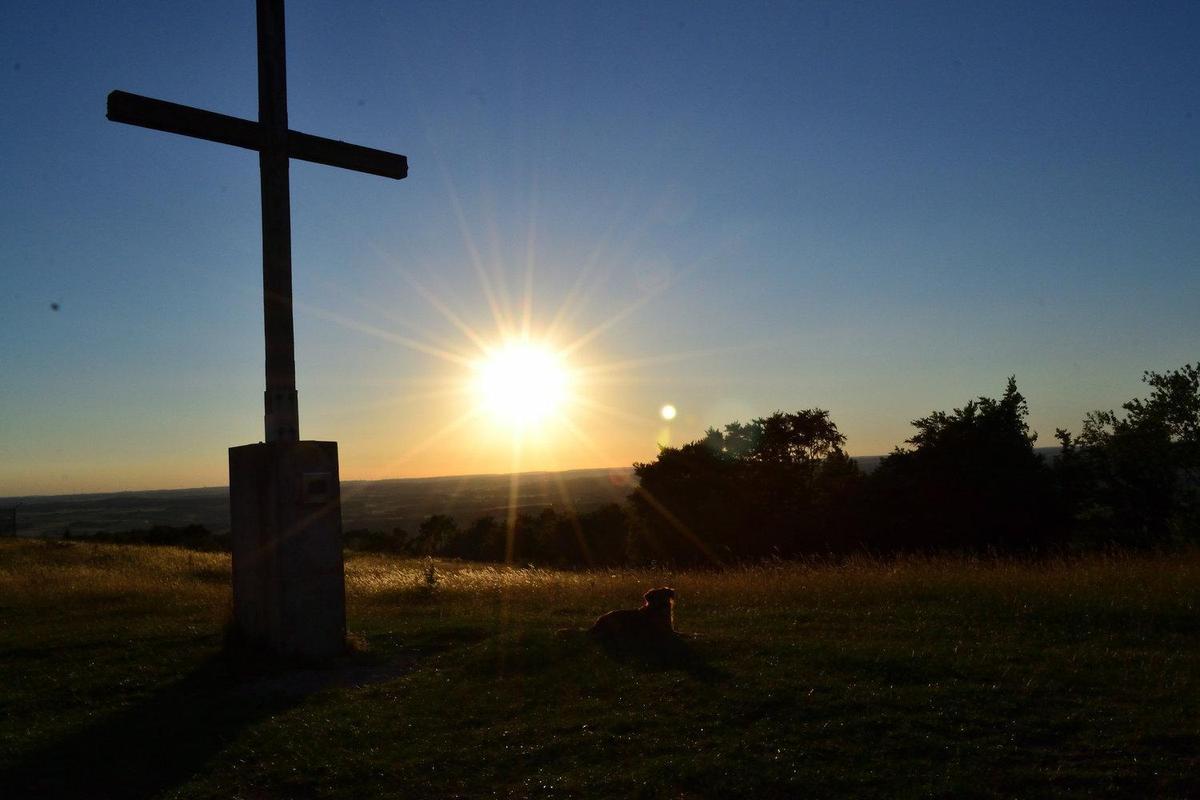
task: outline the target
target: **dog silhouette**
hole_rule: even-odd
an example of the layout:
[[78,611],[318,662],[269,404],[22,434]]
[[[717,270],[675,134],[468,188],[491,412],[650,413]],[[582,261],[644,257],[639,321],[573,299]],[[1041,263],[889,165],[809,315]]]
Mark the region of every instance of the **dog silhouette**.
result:
[[587,632],[592,635],[602,639],[648,641],[673,638],[675,634],[673,622],[673,609],[676,591],[668,586],[648,590],[643,597],[644,602],[641,608],[611,611],[599,617]]

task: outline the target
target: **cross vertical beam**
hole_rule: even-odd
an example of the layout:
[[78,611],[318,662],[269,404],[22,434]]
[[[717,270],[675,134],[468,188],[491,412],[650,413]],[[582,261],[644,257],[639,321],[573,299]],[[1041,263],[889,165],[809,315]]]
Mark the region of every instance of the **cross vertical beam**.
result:
[[284,9],[282,0],[257,0],[257,41],[259,94],[260,164],[264,305],[265,363],[264,421],[266,441],[299,441],[298,398],[296,390],[292,296],[288,132]]
[[407,177],[407,159],[401,155],[289,130],[287,112],[284,0],[256,0],[259,101],[259,120],[251,121],[120,91],[109,93],[106,113],[110,120],[259,151],[262,224],[265,360],[264,424],[266,442],[229,448],[234,627],[247,644],[281,655],[323,659],[345,652],[345,604],[338,455],[336,442],[299,440],[292,291],[289,183],[289,159],[295,158],[395,179]]

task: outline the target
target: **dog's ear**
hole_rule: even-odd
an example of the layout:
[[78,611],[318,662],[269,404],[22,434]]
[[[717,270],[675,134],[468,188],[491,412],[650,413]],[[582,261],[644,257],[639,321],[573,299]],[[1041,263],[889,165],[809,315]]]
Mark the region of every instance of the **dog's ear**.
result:
[[652,605],[656,603],[669,603],[674,600],[675,595],[675,591],[668,587],[660,587],[649,590],[643,595],[644,602],[648,605]]

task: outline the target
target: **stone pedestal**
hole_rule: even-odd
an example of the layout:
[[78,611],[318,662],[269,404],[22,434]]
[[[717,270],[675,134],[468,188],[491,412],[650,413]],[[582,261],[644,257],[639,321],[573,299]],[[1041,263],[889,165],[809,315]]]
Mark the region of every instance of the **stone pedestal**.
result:
[[337,446],[335,442],[295,441],[262,443],[229,448],[233,576],[234,620],[241,636],[251,646],[281,657],[326,658],[345,652],[344,574]]

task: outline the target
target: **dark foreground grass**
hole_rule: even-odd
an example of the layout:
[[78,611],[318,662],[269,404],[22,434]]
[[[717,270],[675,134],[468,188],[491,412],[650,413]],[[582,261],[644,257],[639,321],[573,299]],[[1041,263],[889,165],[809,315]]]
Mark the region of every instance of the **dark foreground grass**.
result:
[[[0,794],[4,797],[364,798],[369,797],[877,797],[1200,796],[1200,555],[1095,559],[1037,566],[945,560],[750,569],[720,573],[572,573],[440,564],[437,587],[426,589],[421,563],[355,556],[347,563],[351,626],[370,648],[329,667],[274,670],[221,658],[221,627],[228,614],[228,562],[224,557],[169,549],[11,541],[0,543]],[[602,610],[634,604],[643,590],[665,583],[678,589],[677,626],[696,635],[663,652],[606,651],[582,635],[556,636],[557,628],[585,625]]]

